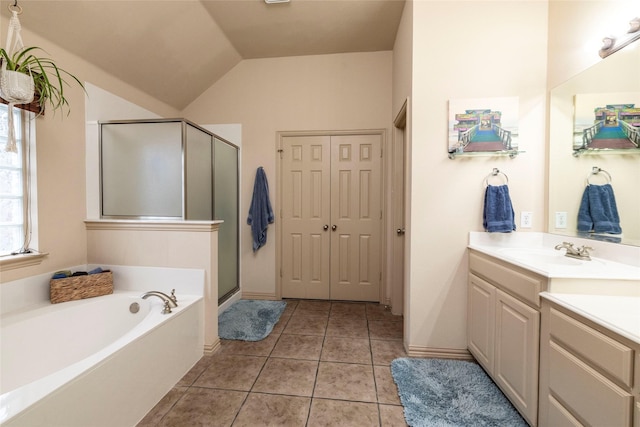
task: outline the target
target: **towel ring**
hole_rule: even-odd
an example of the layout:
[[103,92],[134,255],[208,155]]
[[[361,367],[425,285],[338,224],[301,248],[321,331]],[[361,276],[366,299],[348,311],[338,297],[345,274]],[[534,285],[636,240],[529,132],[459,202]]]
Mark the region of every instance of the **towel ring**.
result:
[[492,177],[494,177],[499,175],[503,175],[505,179],[505,184],[508,184],[509,180],[507,175],[503,172],[496,168],[493,168],[493,171],[484,178],[484,185],[485,187],[489,185],[488,180]]
[[609,184],[612,180],[611,176],[607,171],[596,166],[594,166],[591,171],[587,176],[586,181],[587,185],[591,185],[590,180],[590,178],[594,175],[599,175],[597,174],[602,173],[606,176],[607,182],[605,183]]

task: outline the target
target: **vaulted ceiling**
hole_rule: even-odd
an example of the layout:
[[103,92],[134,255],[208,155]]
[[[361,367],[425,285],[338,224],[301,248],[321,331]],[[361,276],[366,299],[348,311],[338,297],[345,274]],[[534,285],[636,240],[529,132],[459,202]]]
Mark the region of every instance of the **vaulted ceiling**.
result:
[[[23,27],[40,35],[111,74],[177,109],[183,109],[243,59],[392,50],[405,0],[292,0],[288,3],[267,4],[261,0],[21,0],[17,3],[24,9],[20,19]],[[1,13],[6,16],[8,4],[14,1],[1,0]]]

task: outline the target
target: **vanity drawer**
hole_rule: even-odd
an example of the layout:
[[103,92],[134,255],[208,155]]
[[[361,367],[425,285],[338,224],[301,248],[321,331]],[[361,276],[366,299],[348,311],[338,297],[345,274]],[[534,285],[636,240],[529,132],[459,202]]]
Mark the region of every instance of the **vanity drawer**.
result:
[[551,307],[550,314],[550,334],[556,340],[561,342],[582,359],[593,365],[624,385],[630,388],[633,386],[633,374],[634,350],[577,321],[555,309]]
[[556,400],[553,396],[548,396],[549,401],[548,422],[548,426],[559,427],[581,427],[583,426],[567,409],[563,407],[561,403]]
[[574,414],[579,414],[586,424],[596,426],[619,426],[630,427],[633,422],[633,411],[634,397],[623,390],[566,350],[552,341],[549,348],[549,388],[552,395],[557,397],[557,401],[562,401],[565,407]]
[[518,267],[508,263],[503,263],[490,257],[486,257],[472,251],[469,255],[469,260],[470,270],[475,273],[489,279],[495,285],[528,303],[535,307],[540,307],[540,300],[539,293],[542,292],[543,284],[547,280],[532,274],[525,274],[524,270]]

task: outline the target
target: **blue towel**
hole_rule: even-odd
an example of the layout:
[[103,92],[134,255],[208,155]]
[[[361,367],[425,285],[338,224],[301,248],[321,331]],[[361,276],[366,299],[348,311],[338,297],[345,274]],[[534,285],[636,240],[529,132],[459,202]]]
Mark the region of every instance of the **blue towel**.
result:
[[621,234],[620,221],[612,186],[609,183],[604,185],[588,185],[583,194],[578,214],[578,231],[585,232],[589,232],[615,234]]
[[270,203],[268,182],[263,167],[258,167],[256,174],[251,204],[247,220],[247,224],[251,226],[253,242],[253,252],[257,251],[260,247],[265,245],[267,240],[267,229],[269,224],[274,222],[274,214]]
[[496,186],[488,185],[486,188],[484,202],[483,223],[484,229],[488,232],[510,232],[516,230],[514,212],[507,185]]

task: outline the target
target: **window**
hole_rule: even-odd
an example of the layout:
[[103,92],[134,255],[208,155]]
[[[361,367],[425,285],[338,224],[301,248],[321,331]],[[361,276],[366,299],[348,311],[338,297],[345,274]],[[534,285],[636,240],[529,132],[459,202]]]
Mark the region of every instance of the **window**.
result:
[[29,253],[31,244],[33,243],[31,208],[34,201],[29,186],[35,172],[31,167],[31,161],[34,157],[33,142],[30,137],[33,133],[31,124],[34,114],[13,107],[14,125],[17,149],[17,153],[7,151],[8,139],[8,106],[0,103],[0,256]]

